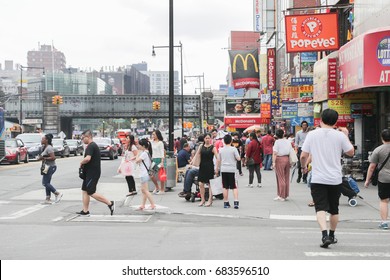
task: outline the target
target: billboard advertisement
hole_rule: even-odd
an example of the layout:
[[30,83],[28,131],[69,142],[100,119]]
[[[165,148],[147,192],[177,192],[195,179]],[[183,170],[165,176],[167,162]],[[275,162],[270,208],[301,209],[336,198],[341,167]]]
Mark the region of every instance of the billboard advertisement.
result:
[[232,71],[233,85],[235,89],[244,88],[260,88],[259,68],[258,57],[258,49],[251,50],[229,50],[229,54],[231,66]]
[[123,73],[111,72],[103,73],[105,72],[101,73],[99,73],[101,79],[106,82],[106,83],[110,90],[111,88],[112,90],[112,95],[123,95],[124,93],[124,75]]
[[338,17],[336,13],[324,13],[322,14],[287,15],[285,16],[286,34],[286,50],[288,53],[297,52],[309,52],[326,51],[337,50],[339,47],[339,41],[338,34],[339,30],[338,25]]
[[246,98],[248,99],[244,99],[240,98],[242,99],[226,99],[226,116],[259,116],[260,114],[261,100],[257,98],[252,99]]

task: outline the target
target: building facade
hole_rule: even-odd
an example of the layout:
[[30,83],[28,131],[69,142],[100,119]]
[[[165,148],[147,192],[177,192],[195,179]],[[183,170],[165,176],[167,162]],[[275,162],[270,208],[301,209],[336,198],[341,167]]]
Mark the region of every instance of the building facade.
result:
[[[28,67],[44,67],[46,72],[55,72],[66,68],[66,59],[64,53],[58,50],[51,45],[39,45],[38,50],[34,50],[28,51],[27,56],[27,61]],[[28,69],[29,72],[38,74],[42,72],[41,70],[37,69]]]

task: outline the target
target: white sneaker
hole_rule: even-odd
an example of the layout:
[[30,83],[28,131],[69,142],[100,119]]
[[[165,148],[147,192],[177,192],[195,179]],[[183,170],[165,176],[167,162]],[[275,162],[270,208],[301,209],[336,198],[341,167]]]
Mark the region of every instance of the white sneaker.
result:
[[59,201],[62,199],[63,195],[62,193],[57,194],[59,195],[55,195],[55,203],[61,202]]
[[257,186],[259,188],[263,187],[262,186],[261,183],[258,183]]
[[247,187],[252,188],[253,188],[253,184],[248,184]]
[[281,197],[278,196],[273,199],[274,201],[281,200]]

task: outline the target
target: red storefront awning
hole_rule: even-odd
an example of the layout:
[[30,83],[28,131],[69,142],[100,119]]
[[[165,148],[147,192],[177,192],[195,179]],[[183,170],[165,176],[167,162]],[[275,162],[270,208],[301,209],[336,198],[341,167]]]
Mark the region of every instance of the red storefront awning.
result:
[[246,128],[253,125],[269,124],[270,123],[270,119],[263,118],[259,117],[225,117],[224,122],[226,126],[238,128]]

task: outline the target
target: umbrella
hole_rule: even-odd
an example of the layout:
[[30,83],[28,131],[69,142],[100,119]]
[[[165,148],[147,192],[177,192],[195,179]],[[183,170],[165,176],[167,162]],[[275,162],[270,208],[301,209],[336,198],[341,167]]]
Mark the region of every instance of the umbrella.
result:
[[244,132],[250,132],[254,131],[259,130],[261,129],[260,125],[253,125],[249,127],[244,130]]

